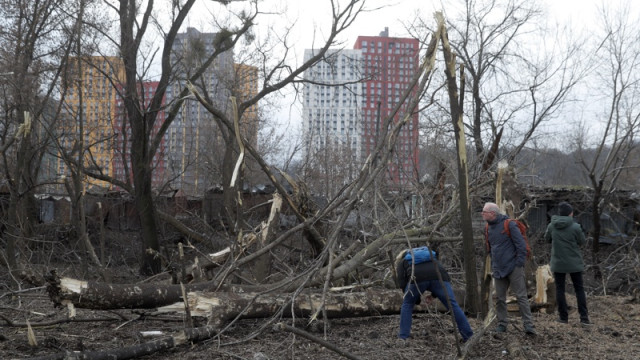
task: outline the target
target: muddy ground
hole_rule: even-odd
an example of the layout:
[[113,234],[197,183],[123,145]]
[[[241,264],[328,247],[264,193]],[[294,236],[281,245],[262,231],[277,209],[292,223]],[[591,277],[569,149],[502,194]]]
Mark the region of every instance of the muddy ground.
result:
[[[325,326],[321,323],[309,324],[307,319],[278,319],[271,321],[260,319],[248,319],[239,321],[216,338],[141,357],[147,359],[340,359],[346,357],[302,336],[274,328],[273,324],[282,321],[326,342],[354,358],[367,359],[413,359],[418,358],[453,359],[458,357],[458,347],[449,315],[432,311],[414,314],[413,337],[406,345],[396,342],[399,315],[341,319],[333,319]],[[182,316],[147,316],[139,309],[108,311],[77,309],[76,322],[64,322],[68,311],[64,308],[55,308],[48,298],[45,289],[11,276],[5,267],[0,268],[0,359],[18,359],[43,357],[60,358],[64,352],[109,350],[139,344],[153,339],[141,336],[143,331],[160,331],[164,334],[173,334],[184,327]],[[589,311],[594,325],[586,329],[579,324],[572,288],[568,286],[571,309],[569,325],[555,322],[557,314],[535,311],[534,316],[538,336],[524,335],[517,313],[512,314],[512,321],[506,334],[493,333],[494,324],[468,346],[467,359],[640,359],[640,293],[632,288],[612,294],[604,289],[601,280],[595,281],[587,272],[587,290]],[[122,254],[135,253],[131,246],[136,240],[131,239],[119,245],[121,259],[111,258],[114,282],[129,283],[143,280],[136,275],[135,261]],[[77,275],[78,267],[69,265],[76,257],[70,253],[48,256],[48,265],[37,268],[44,273],[54,267],[64,276]],[[621,256],[625,256],[626,265],[633,250],[624,252],[611,248],[608,261],[620,263]],[[475,332],[480,334],[483,324],[479,319],[471,318],[470,322]],[[36,344],[30,346],[26,322],[33,326]],[[86,278],[92,278],[91,274],[84,273]],[[203,321],[198,321],[196,325],[203,325]]]
[[[594,325],[589,328],[580,327],[576,312],[571,313],[569,324],[556,323],[554,314],[535,313],[535,322],[539,335],[533,336],[525,335],[515,314],[507,335],[501,335],[489,330],[469,350],[468,359],[640,359],[640,306],[637,302],[629,303],[629,297],[613,296],[589,296],[589,305]],[[158,330],[169,334],[182,326],[179,318],[160,320],[152,317],[133,321],[135,311],[94,311],[79,309],[77,318],[87,322],[66,323],[34,328],[37,346],[29,346],[26,327],[3,325],[1,329],[0,359],[19,359],[50,355],[67,351],[108,350],[148,341],[141,336],[142,331]],[[450,318],[444,314],[421,313],[414,316],[413,336],[407,345],[397,343],[395,339],[399,319],[398,315],[332,320],[325,340],[340,349],[362,359],[410,359],[419,358],[456,359],[457,349]],[[262,320],[242,320],[221,337],[143,357],[147,359],[343,359],[346,358],[314,342],[297,335],[269,328],[256,336],[256,332],[264,325]],[[66,318],[66,309],[53,309],[42,291],[31,291],[20,297],[4,296],[0,305],[3,318],[18,322],[29,320],[33,323]],[[308,328],[305,321],[297,321],[295,325],[317,337],[323,338],[323,327]],[[469,319],[476,332],[482,325],[478,319]],[[521,356],[508,352],[518,348],[522,351]],[[108,321],[90,321],[97,318],[112,318]]]

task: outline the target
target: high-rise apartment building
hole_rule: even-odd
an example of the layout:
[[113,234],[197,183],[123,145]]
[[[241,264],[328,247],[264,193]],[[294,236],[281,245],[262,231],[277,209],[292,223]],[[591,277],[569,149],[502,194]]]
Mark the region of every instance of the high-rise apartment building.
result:
[[[303,108],[303,127],[314,147],[327,146],[328,142],[343,143],[346,136],[352,148],[356,149],[360,162],[373,151],[385,130],[382,123],[400,101],[403,93],[409,88],[412,77],[419,68],[419,44],[417,39],[389,37],[388,27],[378,36],[358,36],[353,50],[335,50],[326,56],[326,60],[322,61],[305,73],[305,78],[314,82],[305,84]],[[418,113],[410,115],[410,121],[400,132],[391,162],[388,166],[387,177],[390,185],[405,186],[417,179],[418,155]],[[401,109],[393,120],[398,121],[398,116],[406,115],[406,104],[401,104]],[[304,55],[307,59],[313,54],[313,50],[307,50]],[[337,85],[335,84],[354,84],[358,85]]]
[[[68,154],[77,159],[79,152],[83,153],[84,167],[91,172],[103,174],[109,176],[113,176],[113,153],[112,149],[113,123],[116,116],[116,110],[117,88],[112,84],[119,84],[124,78],[124,66],[120,58],[114,57],[101,57],[92,57],[74,58],[72,69],[66,81],[69,91],[64,99],[65,115],[61,122],[59,138],[62,147]],[[90,187],[110,188],[110,183],[88,177],[87,182]],[[56,172],[60,175],[69,175],[65,162],[59,157]]]
[[[81,145],[78,141],[80,133],[84,134],[85,166],[92,172],[101,173],[126,182],[125,164],[128,168],[129,180],[133,183],[130,154],[131,130],[127,121],[122,96],[123,90],[124,66],[118,57],[86,57],[78,60],[73,72],[66,80],[69,85],[68,95],[65,99],[66,115],[61,127],[60,141],[63,148],[70,154],[77,154]],[[207,187],[220,182],[219,171],[226,145],[215,118],[194,97],[187,94],[186,99],[165,134],[153,160],[152,187],[158,189],[169,181],[173,189],[181,189],[188,195],[201,196]],[[215,33],[202,33],[190,27],[186,32],[177,35],[170,60],[175,66],[177,80],[169,85],[161,109],[147,109],[157,89],[158,82],[144,82],[138,87],[145,112],[159,112],[151,132],[154,137],[165,120],[165,104],[169,104],[178,98],[187,81],[214,50]],[[232,51],[221,54],[193,84],[202,94],[206,93],[216,108],[221,109],[232,120],[230,96],[236,96],[239,103],[257,94],[258,74],[257,68],[245,65],[234,64]],[[256,103],[245,111],[240,123],[241,130],[252,145],[257,145],[258,109]],[[56,162],[54,171],[61,175],[69,175],[61,156]],[[110,183],[87,178],[88,185],[112,188]]]
[[[131,161],[131,128],[129,123],[126,119],[126,110],[124,107],[124,102],[122,96],[117,96],[115,100],[116,102],[116,115],[113,125],[114,140],[113,153],[113,176],[118,180],[126,182],[128,173],[130,183],[133,184],[133,173]],[[157,90],[158,82],[143,82],[139,87],[138,92],[142,102],[143,112],[148,113],[158,112],[149,138],[149,142],[153,141],[165,119],[164,98],[159,109],[151,109],[150,107],[153,97]],[[164,136],[152,160],[152,188],[157,189],[161,188],[167,180],[165,177],[165,146]],[[118,91],[123,92],[124,88],[120,85]],[[125,170],[125,163],[127,167]]]
[[[327,148],[344,153],[352,158],[345,160],[361,161],[363,145],[361,136],[363,129],[362,116],[363,100],[363,87],[360,82],[362,78],[362,50],[350,50],[329,50],[324,60],[305,72],[304,78],[312,83],[305,84],[303,104],[303,127],[305,134],[308,138],[306,151],[317,152]],[[307,61],[316,54],[313,50],[306,50],[303,59]]]
[[[234,64],[235,72],[233,87],[233,93],[237,98],[238,104],[256,96],[258,92],[258,71],[257,67],[244,64]],[[257,103],[246,109],[239,124],[241,132],[252,146],[256,147],[259,123],[259,117],[258,106]]]
[[[402,95],[410,86],[411,80],[419,68],[419,43],[417,39],[389,37],[389,32],[387,27],[379,36],[358,36],[354,48],[362,50],[364,75],[367,80],[364,92],[363,121],[365,125],[363,133],[364,149],[368,155],[373,149],[379,137],[380,122],[388,116],[393,108],[399,103]],[[391,163],[388,167],[388,178],[393,184],[404,185],[410,184],[412,180],[417,180],[419,159],[418,138],[418,112],[410,116],[408,124],[404,126],[399,135]],[[407,104],[404,103],[393,121],[398,121],[400,116],[405,116]]]
[[[172,179],[172,188],[183,190],[188,195],[203,195],[207,188],[219,180],[216,171],[225,144],[219,136],[219,129],[213,116],[194,97],[188,97],[183,103],[179,112],[174,119],[165,135],[166,152],[165,163],[167,175]],[[166,102],[170,104],[178,98],[187,81],[214,50],[216,33],[203,33],[193,28],[188,28],[186,32],[178,34],[174,43],[171,54],[171,63],[175,65],[177,80],[167,88]],[[230,115],[230,107],[231,86],[234,74],[233,54],[230,50],[219,55],[194,84],[202,94],[207,93],[215,106]]]

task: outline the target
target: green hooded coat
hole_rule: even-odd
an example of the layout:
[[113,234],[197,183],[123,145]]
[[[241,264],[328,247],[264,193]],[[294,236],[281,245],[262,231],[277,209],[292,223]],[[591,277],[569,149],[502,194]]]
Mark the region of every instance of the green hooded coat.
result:
[[550,266],[552,272],[563,273],[583,272],[585,267],[580,247],[585,243],[585,237],[580,225],[574,222],[572,216],[565,216],[553,215],[545,233],[545,240],[552,243]]

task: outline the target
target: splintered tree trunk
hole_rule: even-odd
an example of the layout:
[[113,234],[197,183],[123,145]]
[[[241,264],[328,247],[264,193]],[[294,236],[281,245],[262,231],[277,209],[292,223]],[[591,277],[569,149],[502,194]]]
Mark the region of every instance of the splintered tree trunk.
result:
[[[192,292],[187,294],[189,310],[192,316],[206,317],[211,325],[219,326],[237,317],[246,318],[269,318],[283,309],[282,317],[307,317],[314,316],[322,306],[329,318],[343,318],[397,314],[400,310],[403,298],[402,292],[397,290],[377,289],[368,289],[359,292],[345,293],[330,293],[324,297],[324,305],[322,301],[323,297],[320,291],[312,292],[308,290],[296,295],[293,299],[291,294],[271,294],[220,292],[213,293],[209,292],[204,293]],[[158,312],[176,312],[181,313],[185,311],[185,305],[181,302],[158,308]]]
[[[182,291],[180,285],[138,284],[114,284],[80,280],[68,278],[60,278],[54,273],[46,276],[48,293],[51,300],[57,305],[72,303],[76,307],[98,309],[145,308],[154,308],[181,301]],[[194,291],[211,290],[217,288],[211,281],[194,285],[186,285],[186,291]]]
[[[259,246],[262,248],[266,246],[269,242],[273,240],[276,231],[279,225],[278,217],[282,204],[282,198],[277,192],[274,195],[269,217],[267,221],[261,224],[261,231],[258,236],[259,240]],[[271,253],[267,252],[259,257],[256,261],[253,269],[254,277],[258,283],[262,283],[266,279],[270,272],[271,257]]]
[[[492,282],[491,261],[490,253],[485,254],[485,260],[483,266],[483,275],[481,283],[481,314],[483,319],[486,319],[489,313],[492,287],[491,286]],[[502,185],[504,174],[507,169],[508,164],[505,162],[500,162],[498,165],[498,170],[496,178],[495,193],[495,202],[500,206],[502,203]],[[486,237],[486,234],[482,235]]]
[[[65,305],[73,312],[76,307],[106,310],[108,309],[137,308],[156,309],[160,312],[184,313],[188,310],[188,315],[208,318],[207,331],[215,331],[229,321],[238,318],[268,318],[272,316],[314,318],[322,308],[328,318],[342,318],[399,314],[403,300],[402,291],[380,288],[370,288],[357,291],[340,293],[329,290],[324,296],[319,289],[306,289],[300,292],[278,293],[263,293],[264,289],[251,288],[227,287],[221,290],[211,283],[203,283],[196,286],[186,286],[186,307],[182,295],[180,285],[168,285],[164,286],[157,284],[133,285],[122,285],[91,283],[65,278],[52,283],[53,276],[49,283],[48,290],[52,301],[59,305]],[[416,305],[415,311],[446,311],[440,303],[434,308],[425,301],[420,305]],[[464,299],[464,291],[455,290],[456,298]]]
[[[237,201],[238,191],[238,182],[232,185],[231,180],[233,175],[235,162],[234,155],[236,151],[235,147],[232,141],[225,137],[225,141],[226,147],[224,153],[222,169],[223,184],[223,207],[221,210],[223,213],[223,218],[227,220],[228,228],[235,233],[238,228],[239,205]],[[241,175],[239,181],[243,181]]]
[[545,307],[547,312],[551,313],[555,310],[556,304],[556,300],[555,281],[549,265],[550,264],[539,266],[536,271],[536,292],[533,303],[538,307]]
[[463,252],[467,298],[472,314],[478,314],[480,307],[480,300],[477,288],[477,281],[475,255],[475,246],[473,240],[473,233],[471,213],[471,204],[469,194],[468,171],[468,163],[463,118],[464,90],[464,66],[460,63],[460,92],[458,88],[456,77],[456,58],[450,47],[448,36],[441,13],[436,14],[439,26],[442,30],[441,35],[443,53],[446,65],[445,70],[447,81],[451,115],[454,130],[457,150],[460,211],[463,242]]
[[[51,300],[58,305],[72,305],[78,308],[87,308],[103,310],[129,308],[143,308],[150,309],[161,308],[165,311],[184,311],[181,286],[177,285],[147,284],[123,285],[84,281],[68,278],[59,278],[53,274],[48,276],[48,292]],[[185,285],[191,315],[210,317],[213,320],[221,321],[235,317],[242,312],[242,317],[267,317],[273,315],[283,305],[291,301],[290,293],[258,295],[265,288],[253,286],[221,287],[219,290],[213,282]],[[345,294],[329,292],[329,296],[325,297],[325,307],[329,316],[340,317],[348,317],[398,313],[402,304],[402,291],[377,288]],[[321,294],[306,289],[295,298],[294,311],[302,315],[314,313],[320,304]],[[421,305],[417,309],[427,309]]]

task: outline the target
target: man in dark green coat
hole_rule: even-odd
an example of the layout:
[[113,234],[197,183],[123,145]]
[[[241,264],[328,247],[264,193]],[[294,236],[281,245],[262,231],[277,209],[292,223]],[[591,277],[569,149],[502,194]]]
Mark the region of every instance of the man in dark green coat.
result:
[[569,203],[565,202],[558,203],[558,215],[553,215],[550,223],[547,228],[544,236],[546,240],[552,242],[550,266],[554,276],[556,287],[556,298],[559,315],[558,321],[562,323],[568,323],[568,313],[565,292],[565,283],[566,275],[569,274],[575,291],[580,317],[581,324],[587,326],[592,324],[589,319],[587,307],[586,296],[584,289],[582,274],[585,268],[584,262],[582,256],[581,246],[585,243],[585,237],[580,225],[574,222],[573,217],[573,209]]

